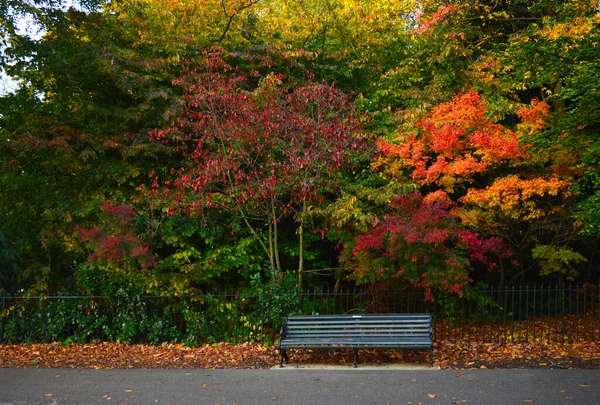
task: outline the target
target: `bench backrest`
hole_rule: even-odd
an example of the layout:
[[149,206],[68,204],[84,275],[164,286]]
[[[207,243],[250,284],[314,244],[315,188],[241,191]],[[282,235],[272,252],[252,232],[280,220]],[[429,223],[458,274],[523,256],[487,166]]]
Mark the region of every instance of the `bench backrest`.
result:
[[430,314],[366,314],[362,315],[323,315],[301,316],[288,316],[282,331],[282,338],[323,338],[328,337],[333,338],[337,337],[344,338],[363,338],[367,337],[374,338],[416,339],[425,338],[431,339],[432,331],[432,318]]

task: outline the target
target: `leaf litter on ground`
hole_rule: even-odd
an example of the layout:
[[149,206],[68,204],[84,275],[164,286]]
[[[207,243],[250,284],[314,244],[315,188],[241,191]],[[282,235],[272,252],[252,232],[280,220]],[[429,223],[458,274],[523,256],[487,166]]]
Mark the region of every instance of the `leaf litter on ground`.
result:
[[[156,369],[182,368],[193,369],[265,369],[277,365],[279,360],[278,349],[274,346],[266,346],[256,343],[246,343],[238,344],[220,343],[191,348],[181,344],[165,344],[157,346],[118,343],[72,344],[65,346],[58,342],[46,344],[0,344],[0,368],[80,368],[113,369],[141,368]],[[503,343],[482,343],[442,340],[434,344],[434,364],[443,369],[507,368],[576,368],[600,369],[600,342],[556,343],[539,342]],[[290,350],[290,362],[298,364],[353,365],[353,355],[351,350]],[[428,351],[395,350],[360,350],[361,364],[428,363]]]

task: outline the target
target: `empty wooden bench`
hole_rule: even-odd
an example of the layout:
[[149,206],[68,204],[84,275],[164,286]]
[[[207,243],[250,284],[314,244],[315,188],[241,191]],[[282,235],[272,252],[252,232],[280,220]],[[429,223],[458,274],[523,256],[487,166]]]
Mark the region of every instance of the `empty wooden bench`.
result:
[[287,349],[354,349],[354,367],[358,365],[358,349],[405,349],[430,350],[430,364],[433,365],[432,318],[430,314],[366,314],[364,315],[329,315],[291,316],[287,317],[281,329],[279,345],[280,357],[280,367],[283,367],[283,361],[289,362]]

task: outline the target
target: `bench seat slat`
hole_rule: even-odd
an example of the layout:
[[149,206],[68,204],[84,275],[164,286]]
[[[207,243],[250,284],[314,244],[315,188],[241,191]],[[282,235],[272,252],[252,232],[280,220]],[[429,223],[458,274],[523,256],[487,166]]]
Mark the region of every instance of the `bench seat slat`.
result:
[[283,342],[318,342],[323,341],[344,342],[351,341],[356,342],[369,340],[369,341],[392,342],[396,342],[431,341],[431,336],[414,336],[409,337],[401,336],[371,336],[367,335],[359,336],[330,336],[324,335],[322,336],[314,336],[309,338],[305,337],[297,337],[293,336],[284,340]]
[[369,320],[367,321],[358,319],[360,320],[329,320],[321,322],[313,320],[311,321],[288,321],[288,326],[299,326],[322,325],[383,325],[395,325],[399,326],[414,325],[431,325],[431,321],[425,320],[421,321],[421,320],[388,321],[384,319],[378,320]]
[[375,342],[369,342],[351,343],[341,344],[337,343],[321,344],[304,344],[300,343],[292,345],[284,345],[283,348],[301,348],[305,349],[309,348],[320,349],[349,349],[369,347],[376,348],[429,348],[431,343],[432,342],[421,342],[423,343],[415,342],[416,343],[408,342],[400,342],[383,344],[377,341]]
[[405,340],[416,339],[426,339],[431,337],[425,334],[415,335],[401,335],[379,334],[349,334],[341,335],[321,334],[319,335],[295,335],[289,336],[284,340],[293,340],[291,339],[300,340],[302,339],[307,341],[321,338],[342,339],[346,337],[350,338],[359,339],[376,339],[374,338],[387,339]]
[[394,339],[389,340],[375,339],[354,339],[350,338],[342,339],[321,338],[308,341],[303,339],[292,339],[287,340],[281,345],[287,345],[291,346],[296,345],[326,345],[337,344],[341,345],[364,344],[374,344],[378,343],[382,344],[430,344],[432,340],[428,339],[400,340]]
[[287,318],[290,319],[316,319],[353,318],[357,319],[378,318],[387,318],[391,319],[404,318],[431,318],[431,314],[413,314],[408,313],[404,314],[362,314],[330,315],[292,315]]
[[417,327],[428,327],[429,323],[385,323],[384,321],[372,322],[364,322],[361,321],[357,322],[338,322],[310,323],[306,322],[300,323],[292,322],[294,323],[288,323],[288,328],[297,328],[316,327],[314,328],[330,326],[339,327],[349,326],[356,327],[385,327],[389,328],[394,327],[400,328]]

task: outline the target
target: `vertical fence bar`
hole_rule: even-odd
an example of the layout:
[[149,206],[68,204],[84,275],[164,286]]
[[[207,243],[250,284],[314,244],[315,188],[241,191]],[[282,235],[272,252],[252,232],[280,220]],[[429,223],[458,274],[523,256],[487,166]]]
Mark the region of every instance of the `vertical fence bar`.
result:
[[515,318],[514,316],[515,314],[515,306],[514,302],[515,296],[515,292],[514,283],[511,288],[511,332],[510,330],[511,341],[514,341]]
[[548,343],[550,343],[551,333],[550,320],[551,322],[550,316],[551,300],[550,302],[551,296],[551,288],[550,284],[548,285],[547,296],[548,307],[547,314],[547,339]]
[[[558,322],[559,313],[558,315],[559,304],[558,306],[561,286],[558,285],[560,284],[556,284],[555,298],[554,307],[554,315],[553,319],[554,319],[557,324]],[[559,341],[559,335],[560,331],[559,330],[558,325],[556,325],[555,335],[555,339],[558,343]]]
[[[479,327],[480,329],[480,311],[479,304],[477,304],[475,308],[476,312],[476,318],[475,337],[475,342],[478,343],[479,343],[480,334],[479,331],[480,333]],[[478,290],[478,294],[480,293]]]
[[[598,318],[597,320],[599,324],[600,322],[600,282],[599,282],[596,288],[596,296],[598,297],[597,308],[596,306],[596,311],[598,314]],[[597,337],[595,336],[594,335],[594,339],[600,339],[600,332]],[[594,327],[594,331],[596,330],[595,328],[599,328],[600,325],[596,324],[596,326]],[[594,315],[594,317],[593,320],[595,317]]]
[[522,305],[523,303],[522,298],[523,286],[521,282],[519,290],[518,307],[518,315],[517,320],[518,324],[517,335],[517,342],[521,342],[522,317],[523,310]]
[[[565,314],[566,298],[565,300],[566,293],[564,285],[564,283],[560,293],[561,298],[562,316],[562,328],[561,326],[562,343],[565,343],[566,337],[568,340],[568,336],[566,336],[566,327]],[[573,289],[572,288],[571,282],[569,285],[569,290]]]
[[465,317],[464,311],[465,311],[464,299],[461,299],[460,312],[461,312],[460,316],[463,327],[460,327],[461,333],[461,341],[464,341],[465,337],[465,331],[467,324],[466,326],[467,321]]
[[[472,300],[469,300],[468,319],[471,319],[471,321],[473,317],[472,306]],[[472,335],[472,328],[470,328],[467,338],[467,341],[470,346]]]
[[495,308],[494,306],[495,300],[494,302],[493,287],[491,287],[490,290],[490,313],[489,311],[491,320],[489,324],[489,338],[490,342],[493,342],[493,329],[494,321],[495,319],[497,323],[497,320],[492,314]]
[[502,286],[499,285],[497,289],[497,300],[498,304],[497,317],[498,320],[496,330],[496,341],[499,342],[501,341],[502,331],[502,326],[504,311],[504,303],[502,302],[503,296],[501,295],[503,291]]
[[536,312],[537,307],[536,309],[537,297],[536,299],[537,293],[537,287],[534,283],[533,296],[533,303],[534,301],[533,308],[533,315],[532,319],[533,327],[532,337],[534,340],[537,338],[536,331],[536,319],[537,321]]
[[568,301],[569,309],[568,307],[569,327],[569,341],[573,343],[574,340],[573,335],[574,337],[573,324],[574,318],[575,318],[579,315],[577,314],[573,314],[572,308],[573,306],[573,290],[572,285],[569,291],[569,296]]
[[594,307],[595,300],[594,297],[594,288],[595,286],[593,284],[590,286],[592,290],[591,293],[591,314],[592,312],[591,321],[591,340],[595,340],[596,339],[595,332],[595,323],[596,311]]
[[526,284],[525,297],[526,302],[525,305],[525,340],[526,342],[529,338],[529,288],[529,284]]
[[579,335],[580,339],[585,340],[587,335],[587,326],[588,294],[588,290],[586,285],[578,285],[578,291],[580,291],[583,296],[582,301],[582,307],[580,316],[581,320],[581,326],[577,329],[579,329]]
[[582,337],[584,341],[586,340],[587,336],[587,306],[588,308],[587,301],[587,285],[584,285],[580,287],[583,288],[584,299],[583,300],[583,335]]
[[580,289],[576,289],[576,314],[575,319],[575,342],[579,341],[579,328],[580,310],[579,306],[580,300]]
[[7,315],[7,313],[5,313],[6,305],[6,296],[3,292],[2,297],[2,311],[0,314],[0,342],[4,342],[4,332],[5,318]]
[[508,299],[507,295],[508,293],[508,289],[507,287],[503,287],[503,319],[504,339],[504,343],[508,342],[507,341],[507,319]]

